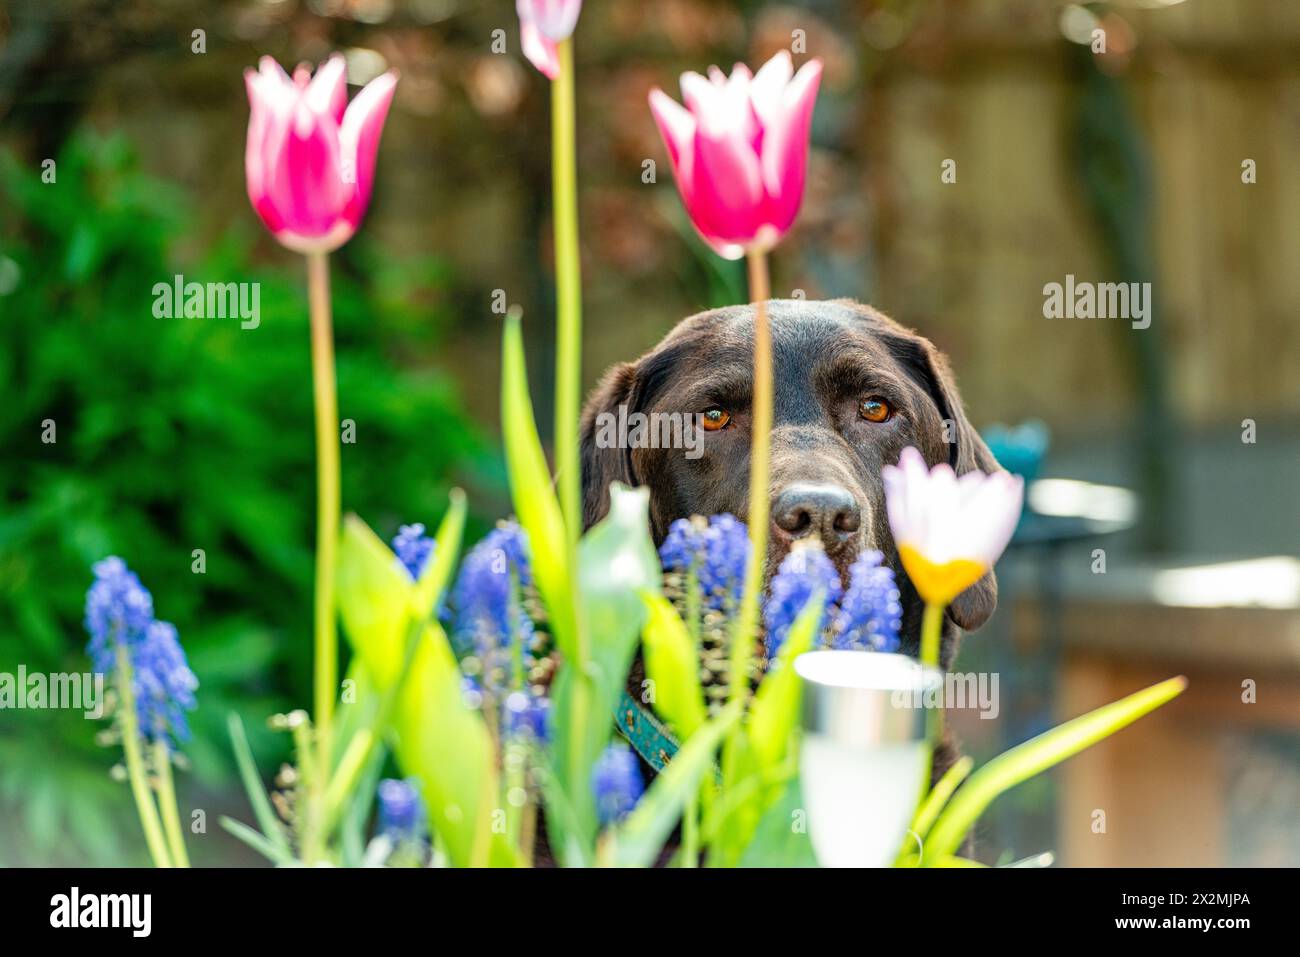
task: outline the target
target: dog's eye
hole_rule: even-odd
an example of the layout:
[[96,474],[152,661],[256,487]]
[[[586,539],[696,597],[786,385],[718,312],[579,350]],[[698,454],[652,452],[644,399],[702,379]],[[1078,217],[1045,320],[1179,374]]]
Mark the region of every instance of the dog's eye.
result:
[[723,409],[716,407],[711,407],[702,414],[703,426],[706,431],[716,431],[724,428],[729,422],[731,417],[730,413]]
[[893,409],[886,400],[878,396],[871,396],[861,400],[859,404],[859,411],[861,416],[868,421],[875,423],[882,423],[889,420],[893,414]]

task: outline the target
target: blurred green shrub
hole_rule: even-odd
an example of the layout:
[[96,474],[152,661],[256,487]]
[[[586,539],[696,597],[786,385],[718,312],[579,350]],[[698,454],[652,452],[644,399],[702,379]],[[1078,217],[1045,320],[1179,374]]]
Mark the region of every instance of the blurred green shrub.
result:
[[[264,731],[264,716],[308,701],[314,524],[313,439],[307,308],[300,256],[275,255],[276,269],[250,263],[249,250],[262,237],[250,213],[247,231],[202,242],[184,193],[141,172],[125,140],[81,133],[58,156],[56,183],[42,183],[39,167],[0,154],[0,601],[0,671],[86,671],[82,609],[92,561],[114,552],[126,558],[153,592],[158,616],[176,623],[201,684],[194,740],[186,749],[195,772],[181,778],[182,808],[207,807],[208,835],[219,834],[215,813],[233,771],[224,727],[227,710],[239,709],[265,762],[286,743]],[[442,265],[368,250],[359,239],[333,259],[341,419],[355,421],[355,444],[343,446],[343,507],[361,513],[383,535],[403,521],[437,521],[453,483],[499,492],[502,467],[467,419],[448,379],[435,370],[440,329],[436,290],[448,281]],[[0,711],[0,863],[131,862],[140,857],[127,789],[109,778],[110,752],[93,744],[100,725],[67,711]],[[179,272],[190,282],[260,282],[261,325],[242,331],[238,319],[154,318],[152,289]],[[196,864],[219,842],[195,841]],[[206,573],[192,572],[195,548],[204,550]],[[56,441],[41,440],[51,420]]]

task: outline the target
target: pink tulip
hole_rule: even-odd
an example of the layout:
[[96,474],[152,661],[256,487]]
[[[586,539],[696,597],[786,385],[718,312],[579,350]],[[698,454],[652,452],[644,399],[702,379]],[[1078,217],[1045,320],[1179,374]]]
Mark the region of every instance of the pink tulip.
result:
[[650,107],[666,145],[683,202],[698,232],[719,254],[728,259],[739,259],[749,250],[770,250],[789,229],[800,207],[805,183],[811,119],[822,70],[821,62],[813,58],[794,74],[790,53],[781,50],[753,76],[744,64],[737,64],[729,78],[714,66],[706,78],[690,71],[680,77],[685,109],[658,88],[650,92]]
[[537,69],[553,81],[559,74],[557,43],[568,38],[573,34],[581,10],[582,0],[515,0],[521,27],[521,43],[524,54]]
[[301,65],[291,79],[273,58],[262,57],[258,71],[247,70],[245,76],[251,111],[246,150],[247,191],[255,210],[278,241],[289,249],[304,253],[333,251],[352,237],[364,215],[372,193],[377,149],[398,76],[393,70],[373,80],[348,104],[345,65],[342,55],[332,55],[313,76]]

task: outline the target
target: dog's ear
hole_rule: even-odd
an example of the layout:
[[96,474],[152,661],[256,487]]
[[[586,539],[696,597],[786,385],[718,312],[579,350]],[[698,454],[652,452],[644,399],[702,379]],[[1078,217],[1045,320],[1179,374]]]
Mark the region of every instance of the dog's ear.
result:
[[637,380],[636,365],[622,363],[611,368],[588,398],[583,410],[581,424],[581,457],[584,530],[596,523],[607,513],[609,505],[609,485],[615,480],[630,485],[635,484],[630,449],[622,447],[627,443],[602,440],[602,431],[616,429],[619,416],[619,406],[629,406]]
[[[939,410],[943,427],[943,437],[949,448],[949,463],[958,475],[977,469],[986,473],[999,470],[1000,466],[983,440],[967,418],[947,359],[929,340],[912,334],[905,345],[906,361],[917,371]],[[997,602],[997,585],[995,573],[990,569],[980,580],[960,594],[948,607],[947,614],[962,630],[973,631],[982,626],[994,612]]]

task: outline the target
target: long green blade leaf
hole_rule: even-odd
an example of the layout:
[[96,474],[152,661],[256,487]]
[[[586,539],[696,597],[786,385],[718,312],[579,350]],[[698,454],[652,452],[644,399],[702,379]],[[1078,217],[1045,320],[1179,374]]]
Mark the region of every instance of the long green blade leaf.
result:
[[428,620],[408,660],[408,638],[413,607],[413,585],[386,545],[360,520],[350,515],[345,522],[339,557],[338,596],[343,628],[371,681],[371,693],[382,697],[396,690],[390,727],[395,755],[404,773],[420,778],[432,828],[442,838],[452,865],[467,866],[477,850],[483,852],[489,863],[515,865],[519,859],[502,834],[490,833],[491,805],[497,793],[497,774],[491,737],[481,715],[463,703],[460,670],[442,627]]
[[517,310],[506,316],[504,328],[501,403],[503,441],[512,500],[517,519],[528,535],[534,578],[551,619],[551,626],[559,648],[571,660],[577,660],[576,613],[571,585],[573,570],[569,566],[565,526],[538,433],[528,386],[520,319]]
[[272,807],[262,782],[241,720],[237,713],[231,711],[228,715],[228,728],[237,765],[254,814],[265,837],[279,852],[291,856],[288,842],[278,817]]
[[685,741],[707,720],[699,674],[699,657],[695,643],[673,605],[661,595],[642,593],[648,614],[642,637],[647,678],[653,682],[654,696],[653,707],[671,726],[680,740]]
[[[557,778],[566,792],[571,813],[567,818],[582,828],[581,833],[561,835],[566,847],[571,839],[587,849],[594,846],[597,821],[591,786],[591,769],[612,735],[615,710],[624,688],[646,613],[640,594],[659,592],[662,572],[649,530],[649,494],[647,489],[630,490],[616,483],[611,487],[609,515],[589,530],[578,545],[581,614],[588,636],[588,655],[580,670],[571,659],[563,663],[552,686],[553,713],[558,716],[552,748]],[[565,823],[553,815],[547,820],[563,827]]]
[[949,768],[926,797],[914,818],[912,829],[919,839],[924,840],[939,814],[957,788],[973,770],[974,760],[969,756],[964,756]]
[[1179,676],[1157,684],[1067,722],[1000,755],[973,774],[953,798],[932,828],[923,852],[923,863],[937,862],[953,856],[969,830],[991,802],[1000,794],[1046,769],[1076,754],[1171,700],[1187,687],[1187,678]]
[[299,863],[288,851],[282,850],[273,842],[257,831],[238,821],[223,815],[219,820],[223,829],[276,864],[283,866],[291,866]]
[[456,568],[465,524],[467,508],[466,496],[460,488],[453,488],[449,494],[449,507],[435,536],[435,550],[416,586],[416,612],[423,617],[431,616],[442,597]]

